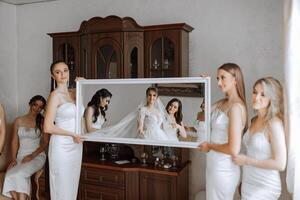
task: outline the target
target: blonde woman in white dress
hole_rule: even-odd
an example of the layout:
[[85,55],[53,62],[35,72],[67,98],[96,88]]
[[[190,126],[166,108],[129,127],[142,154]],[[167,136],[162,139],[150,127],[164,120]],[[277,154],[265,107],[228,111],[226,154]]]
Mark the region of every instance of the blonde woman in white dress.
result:
[[241,154],[233,157],[234,162],[239,165],[243,166],[242,191],[242,200],[275,200],[279,198],[281,193],[281,183],[279,171],[284,171],[286,164],[286,148],[284,128],[283,123],[283,96],[282,87],[279,81],[271,77],[270,77],[260,79],[254,84],[252,96],[252,106],[257,114],[252,120],[251,126],[243,138],[243,142],[246,148],[246,155]]
[[50,192],[51,200],[76,200],[77,196],[80,175],[82,156],[82,135],[75,133],[75,120],[76,116],[75,93],[74,91],[68,89],[69,73],[69,68],[63,61],[57,61],[52,64],[50,68],[52,78],[57,86],[51,93],[49,97],[45,115],[44,127],[44,131],[51,134],[48,153],[49,157],[49,168]]
[[232,200],[240,178],[240,167],[232,162],[232,156],[236,155],[240,152],[242,135],[247,126],[247,115],[246,102],[243,77],[239,66],[232,63],[226,63],[218,68],[217,75],[218,85],[223,93],[225,94],[225,98],[218,101],[213,107],[211,115],[211,141],[202,143],[199,147],[202,152],[207,152],[206,181],[206,200]]
[[6,133],[6,126],[5,111],[1,103],[0,104],[0,156],[1,156],[4,145]]
[[14,199],[15,200],[23,200],[28,199],[31,191],[31,181],[30,177],[36,172],[42,168],[45,162],[46,158],[45,150],[48,145],[48,134],[44,134],[41,130],[42,130],[43,117],[40,112],[43,110],[46,103],[46,100],[42,96],[39,95],[32,97],[29,103],[30,107],[29,112],[25,115],[17,118],[14,123],[13,127],[12,146],[12,160],[8,166],[4,181],[3,190],[3,195]]

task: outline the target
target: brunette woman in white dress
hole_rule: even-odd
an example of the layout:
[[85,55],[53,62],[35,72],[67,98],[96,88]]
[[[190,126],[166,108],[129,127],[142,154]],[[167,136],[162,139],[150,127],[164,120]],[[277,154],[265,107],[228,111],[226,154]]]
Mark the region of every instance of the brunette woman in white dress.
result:
[[98,130],[101,129],[103,124],[106,120],[105,115],[106,115],[105,111],[108,109],[108,105],[112,96],[112,95],[107,89],[103,88],[102,88],[95,93],[92,98],[88,105],[87,109],[85,111],[85,123],[87,131],[88,132],[93,132]]
[[270,77],[260,79],[254,84],[252,96],[252,106],[257,114],[252,120],[251,126],[243,138],[243,142],[246,148],[246,155],[241,154],[233,157],[234,162],[239,165],[243,166],[242,191],[242,200],[276,200],[280,197],[281,191],[281,183],[279,171],[284,171],[286,164],[286,148],[284,128],[283,123],[283,90],[279,81],[271,77]]
[[232,156],[236,155],[240,152],[242,135],[247,126],[247,114],[245,93],[243,77],[240,67],[238,65],[231,63],[226,63],[218,68],[217,75],[218,86],[225,95],[225,98],[220,100],[213,105],[211,116],[211,141],[202,143],[199,147],[201,151],[207,152],[206,181],[206,200],[232,200],[240,178],[240,167],[232,162]]
[[26,115],[16,118],[13,126],[12,139],[12,160],[9,165],[5,176],[3,188],[3,195],[14,199],[15,200],[25,200],[29,197],[31,190],[31,181],[30,177],[36,172],[42,168],[45,162],[46,158],[45,150],[48,145],[48,134],[43,134],[42,129],[43,117],[40,112],[43,110],[46,104],[46,100],[42,96],[39,95],[32,97],[29,103],[30,108],[28,113]]
[[6,124],[5,111],[1,103],[0,104],[0,156],[1,156],[4,145],[6,133]]
[[170,141],[179,141],[177,135],[178,134],[184,138],[188,137],[187,136],[184,126],[182,122],[183,117],[182,112],[182,104],[180,100],[176,98],[172,98],[168,103],[166,107],[166,110],[168,114],[168,116],[166,116],[170,119],[166,120],[170,123],[168,123],[173,129],[172,131],[168,131],[167,134],[168,137]]
[[49,168],[50,190],[51,200],[76,200],[77,196],[80,175],[82,155],[82,138],[79,134],[75,133],[75,120],[76,116],[75,93],[68,89],[69,73],[69,68],[63,61],[53,62],[50,68],[52,77],[57,87],[52,91],[49,97],[45,115],[44,130],[47,133],[51,134],[49,149]]

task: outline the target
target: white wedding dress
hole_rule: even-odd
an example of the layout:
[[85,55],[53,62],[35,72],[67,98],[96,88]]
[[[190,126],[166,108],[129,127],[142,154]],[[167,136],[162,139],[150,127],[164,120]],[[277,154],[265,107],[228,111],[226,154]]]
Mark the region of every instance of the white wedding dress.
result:
[[[234,194],[237,186],[239,182],[240,174],[240,167],[234,164],[230,155],[210,150],[207,154],[206,179],[206,200],[233,200]],[[224,112],[217,108],[214,108],[211,115],[211,143],[219,144],[223,144],[228,143],[228,131],[229,121],[228,117]]]
[[[141,121],[144,133],[139,137],[149,140],[167,140],[169,139],[166,132],[163,131],[162,127],[164,120],[163,118],[157,109],[154,109],[150,111],[146,106],[139,108],[139,114],[138,121]],[[171,138],[171,133],[170,136]]]
[[[56,135],[52,134],[50,139],[49,150],[49,168],[50,188],[51,200],[76,200],[77,196],[80,175],[82,156],[82,143],[78,144],[73,141],[72,137],[68,136]],[[70,102],[66,102],[57,108],[56,116],[55,121],[55,125],[63,129],[71,132],[75,132],[75,124],[76,108],[75,104]]]
[[20,163],[25,156],[29,155],[37,149],[40,145],[40,141],[41,137],[39,129],[23,127],[19,127],[17,132],[19,139],[19,147],[17,155],[17,165],[10,169],[6,172],[4,181],[3,190],[3,195],[12,198],[10,192],[13,191],[20,193],[24,193],[30,196],[31,186],[31,181],[30,177],[36,172],[42,168],[46,160],[46,156],[45,152],[42,152],[31,161],[24,164]]
[[[281,183],[279,171],[275,170],[258,168],[257,167],[245,165],[243,168],[242,189],[242,200],[276,200],[280,197],[281,191]],[[248,130],[243,137],[243,142],[246,148],[247,156],[254,158],[258,160],[264,160],[272,158],[272,150],[271,145],[264,133],[264,131],[258,132],[250,135]]]

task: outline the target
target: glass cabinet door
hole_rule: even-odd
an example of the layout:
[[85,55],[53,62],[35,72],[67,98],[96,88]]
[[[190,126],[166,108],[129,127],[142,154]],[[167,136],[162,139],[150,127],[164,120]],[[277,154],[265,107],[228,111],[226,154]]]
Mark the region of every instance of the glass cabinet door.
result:
[[151,54],[150,73],[150,77],[170,77],[174,76],[174,62],[175,64],[174,57],[175,57],[174,52],[174,44],[171,40],[166,37],[161,37],[153,42],[153,44],[151,47]]
[[131,52],[130,55],[130,67],[129,65],[130,78],[137,78],[138,76],[138,48],[136,47],[134,47]]
[[117,53],[113,46],[108,44],[106,44],[99,47],[96,54],[96,68],[97,78],[118,78],[118,62]]
[[162,76],[165,77],[170,77],[174,75],[174,56],[175,58],[174,51],[174,43],[169,39],[165,37],[163,39],[163,55]]
[[151,55],[150,72],[150,77],[161,77],[162,61],[162,48],[163,42],[162,38],[160,38],[155,41],[154,41],[152,46],[151,49]]

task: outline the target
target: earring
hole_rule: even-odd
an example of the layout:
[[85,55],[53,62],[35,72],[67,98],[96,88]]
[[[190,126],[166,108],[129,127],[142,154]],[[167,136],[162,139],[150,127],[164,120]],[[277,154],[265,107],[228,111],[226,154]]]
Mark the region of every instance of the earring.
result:
[[67,81],[67,86],[69,89],[69,81]]
[[53,91],[56,87],[56,84],[54,78],[53,81]]

